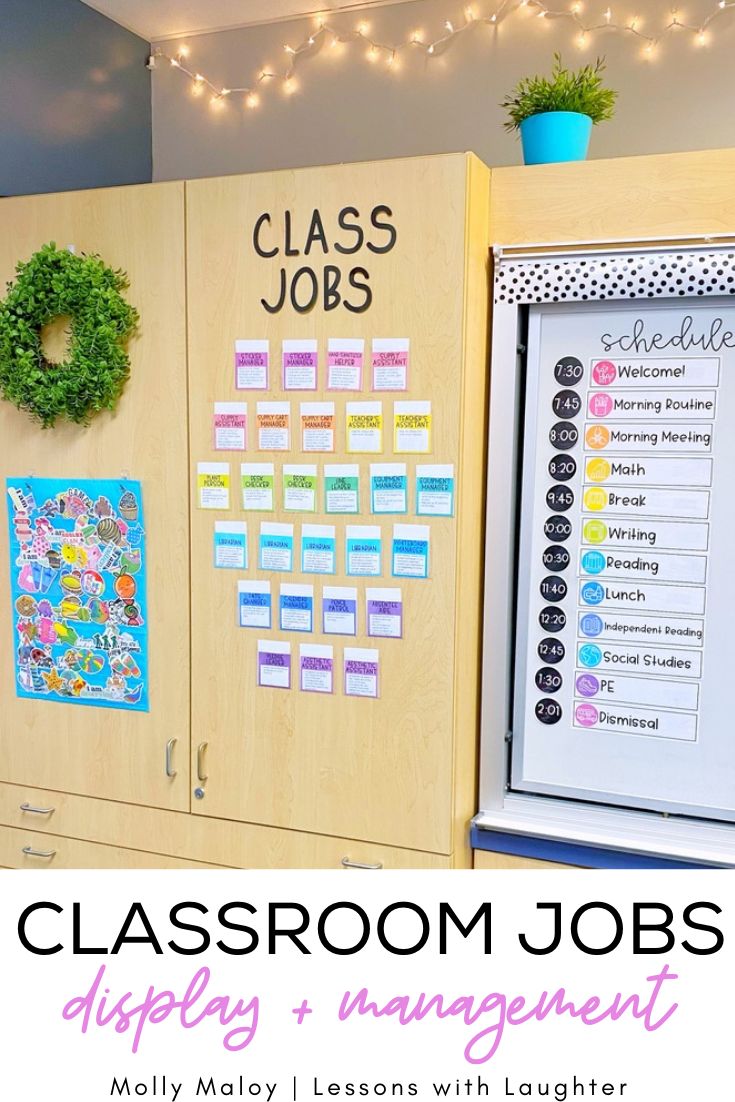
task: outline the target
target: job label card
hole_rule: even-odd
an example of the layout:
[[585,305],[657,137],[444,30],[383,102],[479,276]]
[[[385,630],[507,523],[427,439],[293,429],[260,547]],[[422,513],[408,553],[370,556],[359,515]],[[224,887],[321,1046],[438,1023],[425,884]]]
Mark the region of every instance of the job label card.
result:
[[259,543],[259,569],[266,570],[288,572],[293,572],[293,525],[289,524],[269,523],[261,523]]
[[348,576],[381,576],[381,553],[382,549],[381,530],[379,526],[356,526],[348,525],[346,529],[346,572]]
[[200,508],[209,509],[228,509],[230,504],[230,466],[226,463],[210,463],[200,462],[197,467],[198,504]]
[[246,451],[246,438],[247,404],[236,402],[217,402],[214,406],[213,433],[215,450]]
[[336,550],[335,529],[334,525],[314,525],[304,524],[302,528],[301,545],[301,567],[302,573],[322,574],[334,574],[336,570]]
[[364,354],[364,339],[346,339],[330,338],[328,341],[327,388],[331,390],[350,391],[361,392]]
[[454,466],[450,464],[444,465],[416,465],[416,515],[421,516],[452,517],[454,513],[455,483],[454,472]]
[[401,638],[403,634],[403,605],[401,592],[400,588],[366,588],[367,635],[372,637]]
[[427,578],[429,573],[429,526],[423,525],[394,525],[392,547],[392,572],[395,577]]
[[257,682],[259,686],[289,689],[291,685],[291,643],[274,640],[259,640],[257,650]]
[[235,340],[235,388],[239,390],[268,390],[269,350],[269,340]]
[[333,402],[317,402],[311,403],[303,402],[300,407],[302,451],[307,452],[333,452],[335,445],[335,407]]
[[325,511],[329,514],[358,514],[360,510],[359,495],[359,466],[355,464],[328,465],[324,466],[325,494]]
[[311,633],[313,629],[313,621],[314,589],[312,585],[296,584],[289,584],[283,583],[280,588],[279,603],[279,626],[282,631],[298,631]]
[[370,464],[370,471],[371,511],[374,514],[405,514],[407,510],[407,475],[406,464]]
[[317,340],[284,340],[282,348],[282,370],[283,390],[317,390],[318,355],[317,346]]
[[394,403],[394,452],[399,453],[429,453],[431,449],[432,421],[431,401],[407,401]]
[[257,427],[258,447],[259,451],[286,451],[290,449],[290,402],[257,402]]
[[272,615],[271,583],[267,581],[254,580],[238,581],[238,621],[240,627],[252,627],[262,629],[271,629]]
[[252,464],[241,464],[241,478],[242,508],[247,511],[274,511],[274,463],[254,463]]
[[305,692],[329,693],[333,693],[333,670],[334,664],[333,647],[329,645],[301,644],[299,655],[300,689]]
[[375,338],[372,343],[372,390],[377,391],[405,391],[408,387],[408,370],[409,342],[408,338]]
[[355,636],[357,632],[357,589],[353,587],[336,587],[324,586],[322,596],[322,630],[324,634]]
[[377,698],[378,694],[378,683],[379,653],[377,649],[355,648],[345,647],[344,652],[344,695]]
[[214,567],[219,568],[246,570],[248,565],[247,522],[231,521],[216,521],[214,533]]
[[382,402],[348,402],[346,406],[347,428],[347,451],[354,453],[382,453],[382,431],[383,425]]
[[283,494],[284,510],[288,511],[311,512],[316,512],[317,476],[317,465],[283,465]]

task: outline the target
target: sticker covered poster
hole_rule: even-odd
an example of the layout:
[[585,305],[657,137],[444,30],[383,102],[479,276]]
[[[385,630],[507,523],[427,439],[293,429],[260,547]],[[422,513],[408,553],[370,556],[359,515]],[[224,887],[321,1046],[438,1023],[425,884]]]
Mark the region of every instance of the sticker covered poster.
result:
[[22,697],[143,711],[148,711],[147,633],[145,538],[141,489],[138,481],[41,479],[32,478],[7,478],[13,628],[17,695]]

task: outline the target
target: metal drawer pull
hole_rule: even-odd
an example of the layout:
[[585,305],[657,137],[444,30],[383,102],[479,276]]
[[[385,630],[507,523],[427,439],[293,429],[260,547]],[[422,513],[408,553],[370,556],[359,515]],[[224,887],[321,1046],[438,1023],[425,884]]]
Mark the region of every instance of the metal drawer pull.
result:
[[340,864],[345,868],[359,869],[364,870],[379,870],[383,868],[382,863],[367,863],[352,861],[347,857],[343,857]]
[[177,774],[176,770],[173,767],[172,761],[173,757],[173,751],[177,741],[176,737],[168,740],[166,745],[165,766],[166,776],[173,779]]
[[204,773],[204,756],[208,746],[208,742],[202,742],[197,749],[197,775],[198,779],[201,783],[205,783],[208,779],[208,775]]
[[55,811],[55,807],[47,808],[36,807],[27,803],[20,804],[20,810],[23,812],[42,815],[50,815]]
[[22,853],[27,856],[48,859],[53,858],[56,854],[56,850],[45,851],[37,850],[30,846],[26,846],[22,848]]

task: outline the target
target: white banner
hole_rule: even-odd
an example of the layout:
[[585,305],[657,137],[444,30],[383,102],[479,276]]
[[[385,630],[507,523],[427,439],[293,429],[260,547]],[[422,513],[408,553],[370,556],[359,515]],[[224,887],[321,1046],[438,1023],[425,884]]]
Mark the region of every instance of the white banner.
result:
[[96,1102],[113,1097],[176,1102],[235,1097],[265,1102],[364,1099],[612,1099],[640,1102],[710,1100],[731,1095],[732,875],[727,873],[491,872],[114,872],[2,873],[4,961],[2,1098]]

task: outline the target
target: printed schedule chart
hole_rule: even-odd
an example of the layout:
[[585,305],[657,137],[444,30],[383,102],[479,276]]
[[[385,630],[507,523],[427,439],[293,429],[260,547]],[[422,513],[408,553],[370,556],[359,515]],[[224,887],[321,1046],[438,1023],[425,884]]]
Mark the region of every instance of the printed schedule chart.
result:
[[[729,488],[735,455],[735,311],[731,305],[646,303],[531,308],[521,513],[518,646],[516,656],[513,781],[518,788],[635,805],[638,800],[690,810],[717,808],[724,817],[735,817],[735,742],[726,735],[728,662],[723,658],[732,632],[733,585],[729,563],[733,524]],[[712,776],[724,778],[719,793]]]

